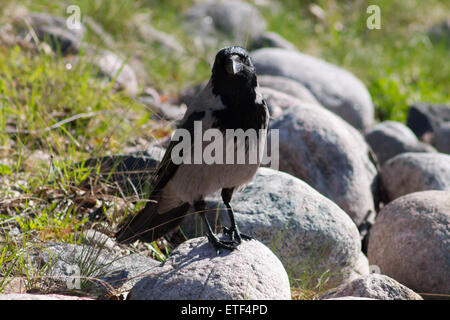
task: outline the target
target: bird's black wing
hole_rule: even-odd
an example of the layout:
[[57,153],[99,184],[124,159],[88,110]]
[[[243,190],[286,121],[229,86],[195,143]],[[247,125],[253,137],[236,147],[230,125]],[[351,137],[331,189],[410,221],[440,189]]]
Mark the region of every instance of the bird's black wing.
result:
[[[158,205],[161,198],[161,192],[173,176],[174,176],[180,165],[175,164],[172,160],[172,150],[180,141],[171,141],[156,172],[152,189],[149,196],[149,201],[143,209],[134,216],[130,217],[119,226],[119,230],[116,234],[117,241],[121,243],[128,243],[138,239],[149,242],[153,241],[162,236],[181,223],[182,218],[189,208],[189,204],[185,203],[162,214],[158,214]],[[196,111],[186,115],[182,125],[178,128],[186,129],[190,133],[192,139],[194,130],[194,121],[201,121],[204,117],[205,111]]]
[[[155,195],[165,187],[168,182],[174,175],[180,165],[173,162],[171,157],[173,148],[182,141],[171,141],[156,172],[154,186],[151,191],[150,196]],[[194,121],[201,121],[205,115],[205,111],[198,111],[190,114],[182,124],[181,124],[179,128],[185,129],[189,132],[192,140],[194,133]]]

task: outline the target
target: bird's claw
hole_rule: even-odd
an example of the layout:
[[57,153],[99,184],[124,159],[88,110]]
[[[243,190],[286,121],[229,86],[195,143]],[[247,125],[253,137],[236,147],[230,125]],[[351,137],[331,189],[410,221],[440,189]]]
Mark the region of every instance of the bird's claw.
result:
[[223,249],[231,251],[237,248],[237,243],[234,241],[220,240],[214,235],[210,235],[212,236],[208,236],[209,241],[213,246],[218,256],[220,254],[220,250]]
[[252,237],[245,234],[240,233],[240,232],[237,227],[233,227],[229,228],[224,226],[223,229],[223,233],[227,234],[234,243],[240,244],[242,241],[243,240],[250,240],[254,239]]

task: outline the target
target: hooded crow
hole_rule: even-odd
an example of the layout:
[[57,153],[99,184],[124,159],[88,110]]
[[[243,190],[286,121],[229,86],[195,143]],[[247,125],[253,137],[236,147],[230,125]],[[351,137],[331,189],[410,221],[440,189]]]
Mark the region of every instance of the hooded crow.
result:
[[[252,181],[260,164],[260,155],[255,162],[246,161],[242,163],[186,163],[176,164],[172,157],[172,152],[179,142],[172,139],[158,168],[148,202],[144,209],[124,222],[116,234],[116,239],[122,243],[128,243],[138,239],[147,242],[153,241],[180,225],[182,220],[192,205],[207,227],[208,239],[218,253],[220,249],[233,250],[242,240],[251,239],[239,232],[230,203],[234,192]],[[269,113],[265,102],[259,92],[255,68],[247,50],[237,46],[222,48],[216,55],[210,80],[189,106],[178,129],[186,129],[190,134],[194,132],[195,121],[200,121],[203,130],[215,129],[222,133],[225,143],[230,141],[225,134],[230,129],[246,131],[251,128],[257,132],[256,144],[259,151],[264,148],[269,120]],[[224,227],[224,232],[231,240],[220,240],[214,233],[205,215],[206,202],[205,197],[221,190],[221,197],[228,210],[231,224],[229,228]],[[245,137],[245,151],[248,156],[249,141]],[[202,151],[206,146],[202,140]],[[233,136],[232,142],[238,144]],[[194,151],[195,140],[191,146]]]

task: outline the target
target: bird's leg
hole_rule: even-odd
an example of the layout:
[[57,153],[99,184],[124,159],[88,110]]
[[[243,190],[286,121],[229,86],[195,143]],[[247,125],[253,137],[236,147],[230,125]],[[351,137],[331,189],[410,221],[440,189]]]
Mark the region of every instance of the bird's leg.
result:
[[251,240],[252,238],[253,237],[240,233],[240,232],[236,223],[233,210],[230,203],[234,189],[235,188],[230,188],[228,189],[222,189],[222,194],[221,192],[222,199],[227,208],[228,213],[230,221],[231,224],[229,228],[225,227],[223,227],[223,231],[230,237],[232,241],[236,240],[238,242],[236,243],[241,243],[242,239],[247,240]]
[[207,234],[209,242],[213,245],[217,255],[221,254],[220,253],[220,249],[233,250],[236,248],[236,244],[232,241],[224,241],[219,239],[214,233],[210,225],[205,213],[206,204],[204,200],[201,200],[194,203],[194,207],[197,213],[198,212],[199,213],[205,224],[206,225],[208,234]]

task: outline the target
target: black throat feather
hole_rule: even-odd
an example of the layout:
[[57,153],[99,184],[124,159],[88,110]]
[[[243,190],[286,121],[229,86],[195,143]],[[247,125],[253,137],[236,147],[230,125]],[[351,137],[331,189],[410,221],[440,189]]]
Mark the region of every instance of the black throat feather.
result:
[[264,129],[267,115],[264,101],[256,102],[256,95],[257,79],[254,73],[245,75],[240,77],[231,77],[221,70],[213,70],[212,81],[213,94],[220,97],[225,107],[224,109],[214,111],[213,115],[217,119],[213,126],[223,131],[227,129],[243,129],[244,131],[248,129]]

